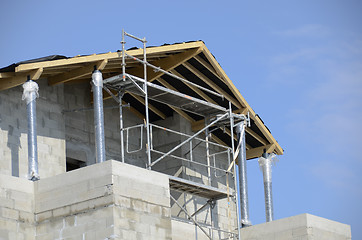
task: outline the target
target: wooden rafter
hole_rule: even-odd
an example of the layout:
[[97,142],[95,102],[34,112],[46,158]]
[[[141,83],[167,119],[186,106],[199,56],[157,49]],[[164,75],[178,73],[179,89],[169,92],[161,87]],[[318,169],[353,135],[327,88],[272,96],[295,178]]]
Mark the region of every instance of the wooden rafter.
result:
[[246,128],[246,132],[249,134],[254,138],[264,145],[270,144],[266,141],[266,140],[259,135],[249,128]]
[[[175,68],[188,60],[201,52],[202,48],[194,48],[181,53],[176,54],[174,55],[170,55],[169,57],[158,60],[152,62],[152,65],[154,65],[166,71],[169,71]],[[147,71],[147,79],[150,83],[151,82],[162,76],[164,73],[160,71],[156,72],[153,68],[148,68]],[[143,64],[138,67],[127,70],[127,73],[143,78],[144,73]]]
[[237,109],[233,111],[233,113],[238,114],[242,114],[247,115],[248,113],[249,112],[247,108],[243,108],[241,109]]
[[231,96],[216,84],[209,79],[202,73],[197,69],[195,67],[188,63],[184,63],[183,66],[184,66],[199,78],[211,87],[216,91],[221,94],[229,101],[238,108],[243,108],[240,104],[235,98]]
[[0,79],[3,78],[9,78],[17,76],[14,74],[16,73],[10,72],[0,72]]
[[[283,154],[283,150],[261,120],[255,113],[225,73],[203,42],[197,42],[185,43],[149,48],[147,49],[147,53],[150,57],[148,58],[150,62],[154,64],[163,59],[165,59],[163,63],[157,66],[164,68],[168,66],[167,62],[172,60],[171,56],[178,57],[183,54],[192,50],[197,50],[197,53],[189,58],[194,58],[209,71],[225,83],[232,93],[231,95],[242,108],[238,107],[244,112],[248,112],[258,128],[268,141],[265,142],[275,144],[275,152],[278,154]],[[112,62],[119,62],[121,58],[121,52],[116,52],[112,53],[98,54],[86,56],[78,56],[73,58],[22,64],[16,67],[14,73],[0,73],[0,90],[11,88],[20,85],[26,81],[28,75],[39,75],[38,79],[40,76],[52,78],[57,74],[63,74],[68,69],[72,69],[70,72],[75,70],[83,65],[92,64],[106,60],[112,60]],[[141,57],[143,51],[141,48],[127,51],[131,55]],[[156,73],[151,68],[148,72],[154,76],[148,79],[153,80],[160,76],[160,72]],[[152,55],[160,57],[168,56],[156,61]],[[180,109],[173,109],[179,113],[188,115]],[[197,54],[201,52],[204,54],[207,60]],[[140,67],[141,76],[143,77],[143,66]],[[112,70],[113,66],[107,67],[107,71]],[[190,122],[194,121],[191,117],[187,118]],[[88,76],[85,75],[74,81],[84,78]],[[117,66],[114,64],[114,70],[117,70]],[[169,69],[176,68],[176,65]],[[137,69],[137,66],[132,69]]]
[[268,145],[255,148],[250,149],[246,151],[246,157],[247,159],[251,159],[254,158],[259,157],[264,153],[264,149],[265,149],[267,153],[272,153],[275,149],[275,144],[268,144]]
[[[163,119],[166,119],[166,115],[164,113],[154,106],[152,104],[148,103],[148,108],[153,112]],[[129,93],[130,95],[136,99],[141,103],[144,105],[145,105],[145,99],[140,96],[137,95],[132,93]]]
[[[187,113],[180,109],[172,106],[171,105],[167,105],[171,108],[176,112],[189,121],[189,122],[194,123],[195,121],[192,117],[187,114]],[[158,78],[157,81],[161,83],[161,84],[167,88],[172,89],[170,90],[178,91],[178,90],[168,83],[163,79],[162,78]]]
[[250,114],[250,116],[255,122],[255,123],[260,130],[268,140],[270,142],[275,144],[275,150],[277,154],[283,154],[283,150],[259,118],[258,118],[253,110],[240,93],[239,91],[229,78],[211,53],[205,45],[203,45],[203,52],[207,59],[218,74],[224,81],[225,83],[233,93],[243,107],[247,108]]
[[[225,128],[225,133],[229,136],[231,136],[231,132],[229,128]],[[246,150],[252,149],[252,148],[249,144],[245,143],[246,145]],[[237,140],[237,136],[234,132],[233,137],[233,139],[237,141],[238,139]],[[223,128],[222,130],[224,130]]]
[[92,63],[90,63],[83,67],[78,68],[74,70],[56,75],[48,78],[48,84],[51,85],[55,85],[73,80],[78,79],[91,74],[94,69],[94,65],[99,70],[103,70],[106,66],[109,60],[105,59],[104,60]]
[[[211,103],[216,104],[218,104],[206,94],[200,89],[195,86],[191,85],[192,84],[185,83],[185,85],[186,85],[195,92],[201,97],[205,100]],[[175,75],[179,77],[184,78],[182,75],[175,70],[171,70],[170,72]]]
[[217,73],[214,68],[201,57],[199,55],[194,57],[201,65],[202,65],[217,77],[222,81],[224,81]]
[[[120,59],[122,54],[121,52],[108,52],[110,53],[87,55],[89,56],[72,57],[74,58],[55,60],[42,62],[22,64],[16,67],[15,72],[22,72],[31,70],[39,68],[46,68],[60,66],[76,64],[94,62],[101,61],[105,59]],[[200,41],[196,41],[198,42],[183,43],[164,46],[156,47],[151,48],[147,49],[147,54],[157,53],[157,54],[177,51],[181,51],[193,48],[197,48],[201,47],[205,44]],[[138,56],[143,55],[143,49],[134,49],[134,50],[125,51],[131,55]]]
[[4,80],[0,81],[0,91],[3,90],[18,86],[26,82],[28,76],[30,76],[30,79],[34,80],[38,80],[43,72],[43,68],[39,68],[31,71],[27,73],[19,74],[15,74],[15,76],[14,77],[6,78],[6,80]]
[[211,135],[211,139],[215,141],[217,143],[224,146],[228,146],[225,142],[220,139],[214,134],[209,134]]
[[[269,143],[264,139],[252,130],[251,129],[247,127],[246,130],[246,132],[250,134],[251,136],[264,145],[268,145]],[[204,120],[200,120],[198,121],[194,121],[196,122],[192,123],[192,131],[196,132],[197,131],[201,130],[205,125],[205,124]],[[225,132],[230,136],[231,136],[231,131],[227,128],[225,128]],[[249,149],[253,148],[251,146],[247,144],[247,148]],[[237,140],[237,137],[235,133],[234,134],[234,139]]]

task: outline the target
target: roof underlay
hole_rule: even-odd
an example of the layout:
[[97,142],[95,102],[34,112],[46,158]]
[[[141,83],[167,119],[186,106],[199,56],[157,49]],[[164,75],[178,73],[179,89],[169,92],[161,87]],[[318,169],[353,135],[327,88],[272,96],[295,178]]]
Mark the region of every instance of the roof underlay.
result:
[[[247,159],[259,157],[265,150],[269,153],[283,154],[283,150],[260,118],[249,105],[228,77],[202,41],[180,43],[147,48],[147,61],[152,64],[198,85],[223,95],[224,99],[216,97],[206,91],[177,80],[159,71],[155,72],[152,68],[148,68],[148,81],[175,91],[181,92],[190,96],[228,108],[229,101],[231,102],[233,113],[245,114],[249,112],[251,120],[251,126],[246,129]],[[122,55],[120,51],[68,58],[58,55],[22,62],[0,69],[0,91],[15,87],[24,83],[29,75],[32,80],[47,79],[49,85],[68,84],[90,81],[92,72],[95,66],[102,71],[104,79],[117,75],[122,73],[121,60]],[[160,120],[172,115],[175,111],[190,122],[194,131],[204,128],[205,121],[202,117],[160,102],[150,100],[150,121]],[[144,118],[144,99],[132,93],[126,93],[123,100],[131,105],[131,111],[141,118]],[[230,128],[214,129],[212,136],[214,141],[226,145],[231,145]],[[143,65],[133,59],[127,58],[126,63],[126,72],[139,77],[143,78]],[[143,49],[130,49],[125,51],[130,55],[142,58]],[[109,94],[105,94],[104,98],[110,98]]]

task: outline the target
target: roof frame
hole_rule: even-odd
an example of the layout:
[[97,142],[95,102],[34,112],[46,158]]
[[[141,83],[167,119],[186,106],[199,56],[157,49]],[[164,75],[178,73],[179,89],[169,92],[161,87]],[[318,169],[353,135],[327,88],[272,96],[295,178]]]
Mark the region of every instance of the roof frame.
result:
[[283,154],[283,150],[261,120],[260,117],[258,117],[254,111],[246,101],[234,84],[233,84],[219,64],[211,53],[205,45],[203,45],[203,52],[205,56],[215,70],[222,79],[224,79],[225,84],[226,84],[243,107],[247,108],[250,114],[250,118],[254,120],[255,123],[260,130],[268,140],[270,142],[275,144],[275,150],[277,154]]
[[[13,77],[7,78],[6,79],[8,80],[4,81],[0,81],[0,91],[15,87],[20,85],[27,81],[28,76],[29,76],[31,80],[38,80],[41,76],[43,72],[43,68],[38,68],[26,73],[18,74],[15,73]],[[9,76],[11,75],[3,74],[3,76]]]
[[181,64],[185,67],[200,79],[212,88],[217,92],[222,95],[235,106],[238,108],[243,108],[239,102],[233,97],[231,96],[227,93],[221,88],[216,84],[213,82],[212,82],[202,73],[189,63],[185,62],[185,63]]
[[[274,151],[278,154],[282,154],[283,150],[259,117],[248,104],[238,90],[225,73],[219,64],[202,41],[192,42],[167,45],[156,47],[148,47],[146,51],[149,56],[148,61],[153,64],[167,71],[172,71],[181,64],[216,91],[221,94],[242,112],[249,112],[252,120],[260,131],[260,135],[252,131],[247,130],[250,135],[266,146],[270,143],[275,145]],[[113,68],[117,73],[117,62],[121,60],[122,52],[108,52],[110,53],[87,55],[89,56],[77,56],[72,58],[20,64],[16,67],[14,72],[10,72],[0,73],[0,90],[11,88],[20,85],[26,81],[29,74],[33,80],[38,80],[41,76],[48,77],[48,83],[52,85],[85,79],[93,70],[94,64],[98,65],[99,69],[109,72],[113,75]],[[225,94],[225,91],[215,83],[204,75],[201,71],[187,61],[192,58],[198,63],[223,82],[230,90],[232,94]],[[151,81],[158,79],[162,85],[167,82],[161,79],[163,72],[148,71],[148,80]],[[143,77],[143,65],[128,69],[127,72],[134,71],[134,75]],[[202,90],[189,87],[202,98],[208,102],[212,102],[212,98],[208,97]],[[143,55],[143,48],[127,50],[127,54],[138,57]],[[177,112],[192,123],[196,121],[185,112],[176,108],[171,108]],[[198,55],[202,52],[203,56]],[[107,67],[108,64],[113,66]]]
[[96,62],[88,63],[87,65],[68,72],[62,73],[48,78],[48,83],[50,86],[59,84],[71,81],[72,80],[78,79],[88,75],[92,74],[94,67],[99,70],[102,71],[106,66],[108,62],[108,59],[106,59]]

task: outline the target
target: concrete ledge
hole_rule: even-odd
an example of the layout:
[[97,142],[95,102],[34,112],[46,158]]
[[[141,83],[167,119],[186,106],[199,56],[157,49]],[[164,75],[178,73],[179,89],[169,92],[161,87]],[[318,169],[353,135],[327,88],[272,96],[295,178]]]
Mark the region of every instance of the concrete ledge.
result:
[[351,240],[351,229],[349,225],[344,224],[308,214],[303,214],[291,217],[290,217],[248,227],[241,229],[242,239],[247,240],[313,240]]

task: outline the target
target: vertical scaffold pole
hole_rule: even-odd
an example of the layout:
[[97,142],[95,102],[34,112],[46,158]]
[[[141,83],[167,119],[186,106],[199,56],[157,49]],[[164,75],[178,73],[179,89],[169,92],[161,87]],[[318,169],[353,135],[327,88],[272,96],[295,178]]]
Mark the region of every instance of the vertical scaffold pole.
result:
[[119,101],[119,108],[120,126],[120,133],[121,151],[121,159],[123,163],[125,161],[124,150],[124,140],[123,123],[123,111],[122,100],[124,92],[123,91],[119,91],[118,95]]
[[148,162],[148,169],[151,169],[151,155],[150,142],[151,144],[150,138],[150,134],[149,115],[148,97],[147,82],[147,66],[146,61],[147,63],[146,52],[146,40],[144,37],[143,42],[143,46],[144,74],[144,78],[145,82],[144,86],[145,96],[145,104],[146,122],[146,131],[147,143],[146,150]]
[[121,40],[122,48],[122,80],[125,81],[125,65],[126,67],[125,58],[125,33],[123,29],[122,32],[122,42]]
[[28,76],[28,81],[23,84],[23,90],[22,100],[26,100],[27,106],[27,110],[28,132],[28,179],[34,181],[39,180],[40,178],[38,170],[38,164],[37,141],[37,137],[36,114],[36,99],[38,96],[38,90],[39,88],[37,83],[33,81]]
[[[237,179],[236,164],[234,164],[233,169],[234,180],[236,207],[236,211],[237,217],[236,215],[237,222],[238,240],[241,240],[241,233],[240,228],[241,226],[239,217],[240,215],[240,207],[238,194],[237,183]],[[230,127],[232,151],[232,159],[235,160],[235,154],[234,137],[234,121],[233,117],[232,112],[231,102],[229,102],[229,111]]]
[[246,154],[245,133],[245,126],[246,128],[245,122],[242,122],[236,126],[237,135],[238,137],[238,141],[241,143],[238,157],[239,167],[239,179],[240,197],[241,219],[241,225],[242,227],[246,226],[250,226],[249,214],[248,197],[247,173]]
[[96,153],[96,161],[99,163],[104,162],[106,158],[105,157],[105,147],[104,128],[104,124],[103,101],[103,82],[102,73],[98,70],[94,70],[92,76],[93,99],[94,105],[94,113],[95,131]]
[[[123,163],[124,161],[124,144],[123,125],[123,116],[122,101],[123,93],[119,92],[119,96],[120,112],[120,121],[121,147],[121,157]],[[125,65],[126,67],[125,58],[125,32],[123,28],[122,31],[122,42],[121,40],[122,48],[122,80],[125,81]]]
[[[206,153],[207,165],[208,179],[208,183],[211,187],[211,174],[210,161],[210,157],[209,140],[210,137],[209,128],[206,128],[205,131],[205,137]],[[205,120],[205,126],[209,125],[209,117],[206,117]]]

